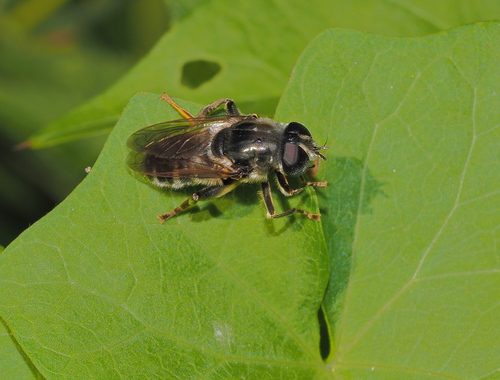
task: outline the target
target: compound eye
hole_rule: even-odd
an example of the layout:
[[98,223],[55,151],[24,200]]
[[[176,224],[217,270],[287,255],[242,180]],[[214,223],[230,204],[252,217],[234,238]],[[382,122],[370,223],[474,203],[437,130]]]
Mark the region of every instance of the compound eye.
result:
[[286,175],[297,175],[303,173],[306,169],[309,163],[309,157],[307,153],[295,143],[285,143],[283,149],[283,169]]
[[293,134],[304,135],[311,137],[311,133],[309,131],[303,124],[296,122],[293,122],[289,123],[285,130],[285,133],[289,134]]

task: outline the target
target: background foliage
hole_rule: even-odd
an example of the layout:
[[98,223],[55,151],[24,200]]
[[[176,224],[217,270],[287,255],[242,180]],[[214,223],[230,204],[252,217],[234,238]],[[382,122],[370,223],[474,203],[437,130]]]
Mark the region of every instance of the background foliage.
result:
[[[3,0],[1,4],[0,116],[1,158],[0,177],[3,182],[0,209],[0,244],[5,246],[23,230],[50,210],[68,194],[85,176],[84,168],[92,165],[104,141],[104,135],[79,141],[83,137],[107,133],[115,123],[130,96],[138,91],[163,92],[204,104],[217,98],[230,96],[238,100],[244,111],[271,115],[298,57],[307,44],[319,33],[330,27],[348,28],[391,36],[415,36],[429,34],[476,21],[498,19],[500,11],[497,0],[473,1],[467,0],[419,1],[404,0],[389,2],[374,0],[293,2],[239,2],[238,6],[227,6],[226,1],[165,1],[155,0],[133,1],[108,0],[99,2]],[[73,139],[78,140],[49,150],[12,152],[11,147],[27,140],[39,148]],[[213,78],[203,76],[207,62],[217,64],[220,70]],[[150,51],[153,43],[166,31],[164,35]],[[76,105],[94,95],[94,99]]]
[[[496,378],[498,371],[497,291],[498,285],[498,116],[498,26],[494,24],[465,27],[440,35],[412,39],[380,37],[349,31],[328,31],[312,39],[329,27],[344,27],[393,36],[422,36],[478,20],[496,19],[500,9],[493,1],[394,2],[360,1],[327,3],[240,2],[236,8],[223,1],[173,2],[106,2],[94,7],[70,2],[45,2],[44,12],[33,12],[35,2],[4,2],[0,93],[3,151],[2,243],[7,244],[15,233],[14,220],[59,200],[84,176],[83,167],[94,166],[88,177],[59,207],[16,240],[0,257],[0,312],[3,328],[0,372],[5,378],[62,377],[79,373],[82,377],[175,376],[188,377],[321,378],[420,378],[423,374],[437,378]],[[134,129],[174,116],[152,93],[133,96],[96,164],[92,165],[105,135],[115,123],[131,95],[139,91],[164,92],[204,104],[229,95],[246,111],[272,115],[279,100],[276,119],[304,121],[319,142],[330,139],[329,162],[321,167],[317,178],[328,179],[331,187],[317,192],[324,219],[321,225],[297,217],[272,222],[265,219],[254,189],[248,187],[160,227],[151,216],[178,204],[189,192],[164,194],[150,187],[123,165],[126,138]],[[317,311],[322,298],[330,344],[321,352]],[[285,203],[313,209],[318,205],[314,190]],[[101,91],[131,65],[167,27],[168,31],[146,55],[106,91]],[[31,146],[50,150],[13,152],[8,148],[25,138]],[[56,118],[90,94],[100,95]],[[195,112],[201,105],[185,104]]]

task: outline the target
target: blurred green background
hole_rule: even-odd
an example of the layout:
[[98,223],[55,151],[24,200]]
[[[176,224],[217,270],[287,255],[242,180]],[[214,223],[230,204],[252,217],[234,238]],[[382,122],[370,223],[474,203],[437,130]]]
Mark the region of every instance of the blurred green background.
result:
[[[500,2],[496,0],[396,0],[389,2],[378,0],[311,0],[307,2],[300,0],[242,0],[237,2],[222,0],[0,0],[0,246],[5,246],[25,229],[56,206],[86,175],[85,168],[93,165],[110,131],[130,97],[139,91],[166,92],[175,97],[206,104],[222,97],[233,97],[243,112],[272,116],[281,94],[291,75],[296,61],[309,42],[325,29],[337,27],[395,36],[416,36],[430,34],[473,22],[500,19]],[[21,143],[38,149],[14,149]]]
[[170,26],[170,14],[162,0],[101,0],[97,1],[59,0],[0,1],[0,245],[6,245],[31,224],[48,212],[66,196],[86,175],[85,168],[93,164],[105,140],[105,135],[72,142],[47,149],[37,150],[25,149],[17,151],[14,147],[42,128],[85,100],[96,95],[114,82],[147,52]]

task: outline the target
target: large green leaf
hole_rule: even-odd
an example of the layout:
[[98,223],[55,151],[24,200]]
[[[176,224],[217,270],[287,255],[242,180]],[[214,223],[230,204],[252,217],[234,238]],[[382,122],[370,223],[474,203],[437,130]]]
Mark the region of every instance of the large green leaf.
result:
[[393,35],[415,35],[431,33],[473,21],[500,18],[500,8],[497,1],[451,0],[441,0],[437,9],[435,1],[426,2],[409,0],[387,1],[372,0],[336,1],[313,0],[306,2],[300,1],[241,0],[236,3],[227,1],[205,1],[193,8],[192,12],[168,32],[164,36],[143,60],[109,90],[66,115],[30,139],[32,147],[45,147],[74,139],[107,132],[114,124],[131,95],[139,91],[164,92],[186,99],[206,103],[225,96],[239,99],[240,105],[249,112],[272,113],[300,53],[312,39],[327,28],[342,27]]
[[497,378],[500,359],[500,161],[500,24],[479,24],[426,38],[402,39],[375,37],[353,32],[331,31],[324,33],[305,51],[283,98],[277,117],[297,118],[323,131],[332,147],[322,176],[327,176],[330,184],[327,194],[321,192],[320,203],[326,210],[322,220],[331,262],[330,284],[324,301],[332,334],[331,354],[327,361],[339,378],[443,378],[466,379],[487,377]]
[[[161,225],[154,215],[173,208],[188,196],[189,192],[161,192],[125,166],[127,137],[138,128],[180,116],[157,95],[139,94],[132,99],[99,159],[86,179],[64,202],[10,245],[0,259],[0,312],[21,348],[28,353],[34,364],[46,377],[111,378],[119,376],[174,377],[186,378],[203,376],[227,378],[257,376],[271,378],[290,372],[310,379],[321,366],[317,314],[328,276],[327,257],[320,224],[300,216],[275,220],[266,220],[264,206],[258,201],[256,186],[248,185],[217,201],[211,202]],[[318,209],[311,191],[294,201],[305,202],[304,209]]]
[[[313,190],[287,200],[275,194],[281,209],[295,205],[315,211],[318,200],[323,216],[320,224],[299,216],[280,220],[269,220],[252,184],[159,225],[154,215],[172,209],[188,196],[190,192],[165,192],[154,189],[140,176],[125,167],[127,135],[142,126],[178,117],[157,95],[139,94],[132,99],[89,176],[61,205],[18,238],[0,255],[0,314],[29,364],[48,378],[178,377],[183,378],[340,378],[345,379],[496,378],[500,359],[499,303],[500,149],[499,81],[500,24],[472,25],[434,36],[408,39],[382,37],[349,31],[327,31],[304,52],[280,103],[276,119],[301,121],[308,125],[319,143],[329,140],[328,161],[320,166],[317,179],[328,179],[330,188]],[[329,325],[331,350],[326,362],[321,361],[317,312],[321,299]],[[201,106],[180,103],[195,111]]]

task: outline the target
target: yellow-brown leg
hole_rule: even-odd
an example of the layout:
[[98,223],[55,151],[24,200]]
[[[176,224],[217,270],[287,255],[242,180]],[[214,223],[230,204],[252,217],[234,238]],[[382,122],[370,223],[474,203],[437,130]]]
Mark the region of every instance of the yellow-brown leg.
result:
[[[240,115],[238,110],[232,99],[224,98],[216,101],[204,107],[199,113],[196,117],[207,117],[220,106],[224,104],[226,112],[229,115]],[[165,93],[160,96],[159,100],[165,100],[174,108],[186,119],[191,119],[195,117],[177,104],[168,94]]]
[[289,196],[294,195],[302,191],[305,187],[309,186],[326,188],[328,184],[328,181],[318,182],[303,182],[298,188],[294,189],[291,188],[285,175],[280,172],[275,172],[278,180],[278,185],[281,191],[284,195]]
[[240,114],[237,108],[232,99],[224,98],[216,101],[206,106],[201,110],[197,116],[198,117],[205,117],[209,115],[213,112],[219,107],[224,104],[225,110],[228,115],[240,115]]
[[319,221],[322,215],[318,214],[314,214],[301,209],[295,208],[290,209],[280,214],[276,214],[271,192],[270,183],[268,182],[262,182],[262,191],[265,204],[267,209],[268,217],[271,218],[278,218],[290,215],[296,212],[302,214],[306,216],[310,219]]
[[193,206],[200,200],[204,200],[213,198],[217,198],[222,196],[233,190],[239,183],[239,182],[229,179],[228,180],[224,180],[223,185],[214,186],[210,186],[203,189],[195,193],[174,209],[164,214],[158,215],[157,216],[161,223],[169,219]]
[[167,101],[170,105],[178,111],[181,115],[182,116],[187,119],[191,119],[195,117],[189,113],[189,112],[178,105],[170,96],[165,93],[161,95],[159,99]]

